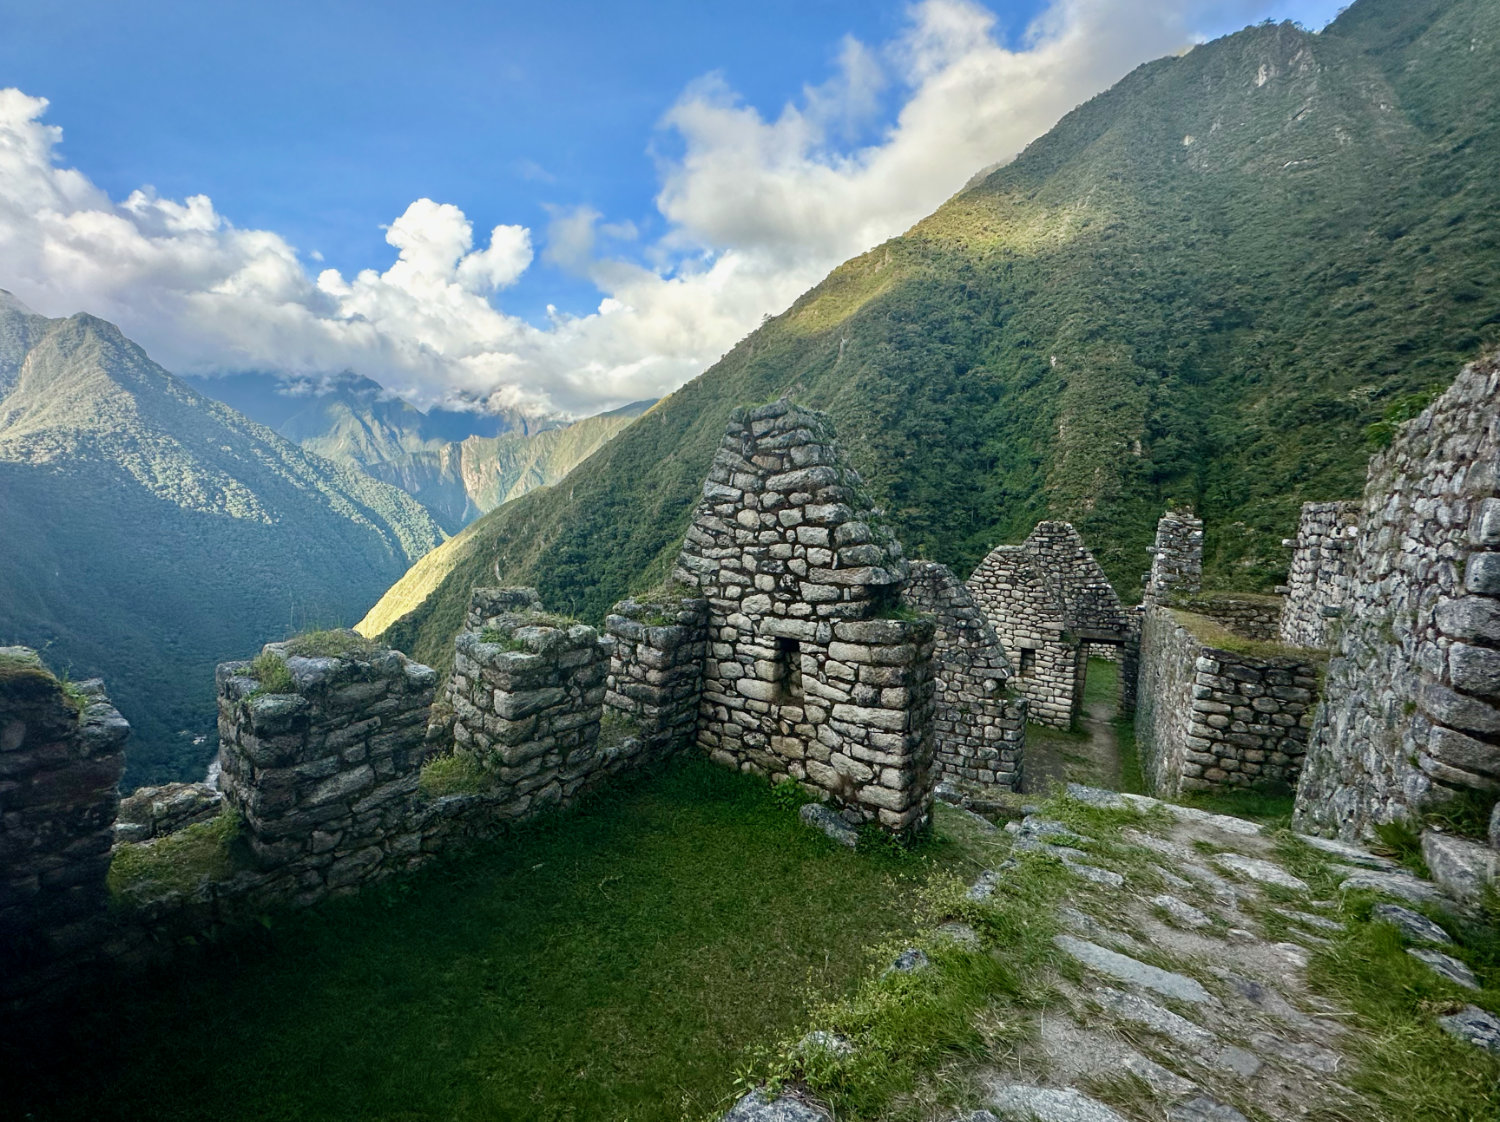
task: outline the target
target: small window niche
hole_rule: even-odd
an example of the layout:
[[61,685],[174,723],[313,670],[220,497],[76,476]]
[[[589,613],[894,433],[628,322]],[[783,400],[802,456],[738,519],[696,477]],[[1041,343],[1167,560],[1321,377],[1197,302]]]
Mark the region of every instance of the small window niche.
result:
[[1018,672],[1020,677],[1031,677],[1035,674],[1036,664],[1036,650],[1031,648],[1022,648],[1019,653],[1020,657]]
[[776,640],[777,660],[780,667],[779,688],[779,699],[782,704],[800,704],[803,696],[801,644],[799,640],[779,636]]

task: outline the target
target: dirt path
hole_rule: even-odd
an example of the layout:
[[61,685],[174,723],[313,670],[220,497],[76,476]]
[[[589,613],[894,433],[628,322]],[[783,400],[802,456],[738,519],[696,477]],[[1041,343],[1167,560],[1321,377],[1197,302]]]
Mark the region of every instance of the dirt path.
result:
[[1117,712],[1116,691],[1118,666],[1106,660],[1091,658],[1084,704],[1073,733],[1029,726],[1023,768],[1023,793],[1045,795],[1056,785],[1067,782],[1117,789],[1121,786],[1121,764],[1118,738],[1114,724]]

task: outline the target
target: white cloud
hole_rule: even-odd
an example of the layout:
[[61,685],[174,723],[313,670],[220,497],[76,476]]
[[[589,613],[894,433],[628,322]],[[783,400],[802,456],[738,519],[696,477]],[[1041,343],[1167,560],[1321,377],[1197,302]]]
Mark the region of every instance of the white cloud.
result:
[[[597,310],[581,317],[555,313],[542,329],[497,309],[497,295],[520,279],[534,258],[531,230],[497,225],[480,248],[462,210],[420,198],[386,229],[397,259],[384,271],[309,273],[293,247],[274,232],[236,228],[201,194],[177,202],[144,188],[114,202],[80,171],[56,164],[61,129],[41,122],[48,103],[15,90],[0,90],[0,285],[47,315],[89,311],[117,322],[165,365],[185,371],[277,368],[314,375],[353,368],[424,404],[474,397],[542,409],[587,411],[669,391],[706,367],[770,312],[779,311],[839,262],[899,233],[955,192],[979,169],[1010,159],[1064,113],[1142,62],[1272,10],[1272,0],[1053,0],[1013,49],[1004,46],[990,11],[969,0],[922,0],[895,41],[874,46],[846,38],[834,76],[767,120],[713,74],[690,85],[661,122],[680,140],[681,155],[659,161],[658,207],[667,232],[645,243],[630,222],[609,223],[593,208],[554,209],[542,249],[546,260],[590,279],[602,294]],[[875,141],[857,145],[892,90],[900,102],[895,120]]]

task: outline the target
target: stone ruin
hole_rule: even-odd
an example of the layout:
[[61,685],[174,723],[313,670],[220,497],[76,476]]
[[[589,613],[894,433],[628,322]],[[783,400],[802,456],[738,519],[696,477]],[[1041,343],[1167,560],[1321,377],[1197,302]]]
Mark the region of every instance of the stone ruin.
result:
[[974,569],[967,586],[993,627],[1014,668],[1011,685],[1026,698],[1031,722],[1070,729],[1081,707],[1089,647],[1097,643],[1119,648],[1133,641],[1132,624],[1103,571],[1071,524],[1059,521],[1040,522],[1022,545],[997,547]]
[[1353,547],[1358,535],[1359,504],[1351,502],[1308,502],[1302,506],[1296,539],[1282,543],[1293,547],[1284,605],[1278,624],[1278,635],[1284,643],[1310,648],[1332,647],[1335,622],[1341,617],[1349,595]]
[[900,593],[910,574],[900,546],[874,510],[857,473],[843,461],[827,417],[783,401],[733,413],[685,539],[674,577],[700,591],[707,604],[707,642],[697,734],[698,747],[727,766],[802,783],[833,804],[851,824],[872,821],[897,833],[924,827],[929,819],[933,787],[934,625],[931,620],[901,618]]
[[936,711],[934,729],[936,771],[939,781],[963,792],[998,788],[1020,790],[1027,707],[1025,698],[1012,695],[1007,687],[1013,671],[999,638],[966,586],[944,565],[920,560],[911,565],[911,581],[903,593],[903,601],[916,611],[933,616],[936,622]]
[[1221,787],[1294,786],[1300,774],[1322,669],[1317,653],[1273,645],[1282,611],[1280,598],[1242,594],[1205,594],[1201,588],[1203,533],[1201,521],[1185,511],[1169,511],[1159,522],[1151,572],[1147,577],[1140,629],[1136,722],[1143,772],[1153,791],[1169,796]]
[[[1419,823],[1427,812],[1465,800],[1471,808],[1492,806],[1500,796],[1500,407],[1500,358],[1493,356],[1464,368],[1452,387],[1416,419],[1403,426],[1389,448],[1372,458],[1354,537],[1345,548],[1347,590],[1343,597],[1323,704],[1315,721],[1296,811],[1297,826],[1357,838],[1377,824],[1398,820]],[[1499,810],[1491,819],[1490,847],[1429,830],[1423,835],[1424,854],[1435,874],[1452,869],[1472,896],[1490,875],[1500,839]]]
[[0,998],[19,999],[60,982],[92,956],[108,930],[108,893],[106,884],[128,724],[110,704],[101,682],[92,680],[67,688],[45,668],[36,652],[26,648],[0,647],[0,792],[5,800],[0,822],[0,959]]
[[412,813],[420,771],[426,755],[425,738],[437,673],[397,652],[352,643],[340,656],[298,655],[295,643],[267,644],[262,654],[282,660],[292,682],[292,692],[269,692],[253,674],[251,662],[223,663],[218,669],[221,787],[227,805],[241,816],[246,843],[260,874],[253,895],[264,900],[288,900],[300,906],[415,864],[422,850],[422,832]]

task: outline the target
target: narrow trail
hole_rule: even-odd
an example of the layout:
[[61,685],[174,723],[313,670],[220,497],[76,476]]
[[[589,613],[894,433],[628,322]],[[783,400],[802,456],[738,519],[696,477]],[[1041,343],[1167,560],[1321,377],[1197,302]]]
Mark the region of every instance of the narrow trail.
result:
[[1118,665],[1105,659],[1091,659],[1082,709],[1071,732],[1029,725],[1023,770],[1022,792],[1045,796],[1056,786],[1070,781],[1115,790],[1121,787],[1122,772],[1118,736],[1116,732]]

